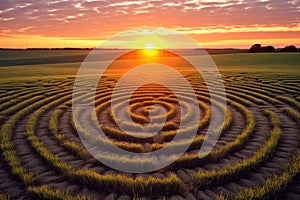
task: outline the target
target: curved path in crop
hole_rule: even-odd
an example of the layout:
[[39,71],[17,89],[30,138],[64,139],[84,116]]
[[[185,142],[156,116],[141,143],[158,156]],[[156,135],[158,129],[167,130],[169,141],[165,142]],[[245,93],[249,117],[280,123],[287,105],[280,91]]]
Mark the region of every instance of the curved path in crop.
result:
[[[220,126],[222,133],[213,150],[205,157],[200,159],[198,153],[204,139],[210,121],[212,101],[205,85],[210,84],[218,85],[213,81],[207,83],[197,82],[192,73],[187,76],[195,90],[200,111],[200,121],[193,120],[194,108],[189,103],[192,99],[183,90],[178,95],[184,98],[181,111],[177,97],[168,89],[159,85],[147,85],[136,90],[129,100],[130,108],[125,108],[123,99],[129,95],[125,87],[117,96],[117,104],[111,108],[110,99],[115,80],[107,77],[97,91],[95,99],[87,91],[79,91],[75,98],[89,102],[95,102],[97,116],[93,116],[89,111],[81,109],[72,114],[72,79],[54,81],[48,84],[26,87],[7,86],[1,89],[7,95],[1,94],[0,109],[1,128],[0,193],[4,198],[25,199],[39,198],[84,199],[130,199],[134,197],[142,197],[184,199],[253,199],[257,198],[300,199],[300,184],[299,179],[300,153],[300,100],[299,77],[291,75],[278,78],[252,74],[224,73],[227,106],[223,108],[220,103],[222,99],[220,90],[216,87],[214,102],[217,106],[217,113],[227,112],[225,120]],[[74,123],[86,121],[91,127],[100,125],[113,144],[109,144],[100,138],[95,138],[96,143],[104,145],[115,145],[128,151],[139,153],[158,150],[171,142],[175,134],[183,134],[178,129],[181,119],[185,120],[183,132],[198,128],[197,134],[189,148],[184,155],[166,168],[149,173],[139,174],[122,173],[107,166],[96,160],[86,149],[79,138],[79,134],[89,137],[88,132],[84,127],[75,127]],[[127,135],[126,130],[138,130],[139,126],[147,125],[150,121],[149,115],[159,118],[165,116],[167,120],[161,131],[152,137],[142,138]],[[122,161],[107,152],[101,156],[117,163]],[[183,140],[172,145],[173,154],[178,147],[189,142]],[[152,161],[140,161],[140,165],[149,165]],[[126,119],[126,112],[132,117],[133,123]],[[122,124],[122,131],[117,124]],[[73,114],[78,117],[73,120]]]

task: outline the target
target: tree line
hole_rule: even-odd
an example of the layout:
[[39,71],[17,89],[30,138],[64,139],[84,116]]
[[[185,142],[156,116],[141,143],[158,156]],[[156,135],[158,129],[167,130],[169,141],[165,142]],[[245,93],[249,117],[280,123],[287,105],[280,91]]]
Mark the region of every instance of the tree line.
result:
[[300,48],[299,50],[296,46],[292,45],[287,46],[281,49],[275,49],[275,47],[273,46],[263,46],[260,44],[254,44],[249,50],[250,53],[267,52],[273,52],[277,51],[282,52],[300,52]]

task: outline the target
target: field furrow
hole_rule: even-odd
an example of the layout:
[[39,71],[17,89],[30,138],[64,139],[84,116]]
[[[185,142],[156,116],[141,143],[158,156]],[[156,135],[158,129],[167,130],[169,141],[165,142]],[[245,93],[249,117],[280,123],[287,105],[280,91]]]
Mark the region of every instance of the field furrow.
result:
[[[195,96],[189,92],[187,87],[178,83],[172,83],[173,90],[158,84],[151,84],[140,87],[132,93],[128,90],[134,88],[134,84],[123,85],[114,95],[113,90],[118,81],[118,77],[105,76],[98,85],[96,91],[83,89],[72,95],[74,81],[73,77],[26,81],[19,83],[6,82],[1,88],[0,101],[0,138],[1,142],[0,169],[0,198],[25,199],[150,199],[249,199],[272,198],[285,199],[300,199],[299,164],[300,132],[299,76],[291,74],[283,74],[278,77],[271,74],[261,74],[241,72],[222,72],[227,97],[222,92],[219,82],[213,78],[205,82],[192,72],[185,71],[184,75],[194,88]],[[143,159],[137,156],[119,157],[107,150],[114,146],[137,154],[153,152],[169,147],[161,156],[170,160],[180,154],[181,149],[187,145],[186,151],[171,164],[158,170],[140,174],[121,172],[97,160],[88,149],[99,150],[97,157],[117,165],[134,164],[142,168],[155,166],[156,158]],[[203,158],[204,153],[198,154],[202,144],[214,142],[206,140],[208,132],[221,134],[212,149]],[[95,105],[95,112],[83,107],[73,109],[76,102],[86,105]],[[101,127],[107,138],[100,137],[98,132]],[[195,132],[195,137],[191,140],[184,137]],[[212,85],[215,91],[207,91]],[[90,140],[85,145],[83,139]],[[173,141],[177,135],[180,139]],[[88,81],[81,84],[89,85]]]

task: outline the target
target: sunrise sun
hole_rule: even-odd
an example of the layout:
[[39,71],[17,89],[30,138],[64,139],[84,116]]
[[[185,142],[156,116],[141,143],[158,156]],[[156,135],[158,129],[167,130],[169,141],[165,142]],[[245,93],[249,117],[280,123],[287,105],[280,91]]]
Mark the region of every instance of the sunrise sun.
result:
[[156,55],[158,50],[156,49],[155,45],[151,43],[147,43],[145,46],[143,51],[145,55],[146,54],[148,56],[152,56]]

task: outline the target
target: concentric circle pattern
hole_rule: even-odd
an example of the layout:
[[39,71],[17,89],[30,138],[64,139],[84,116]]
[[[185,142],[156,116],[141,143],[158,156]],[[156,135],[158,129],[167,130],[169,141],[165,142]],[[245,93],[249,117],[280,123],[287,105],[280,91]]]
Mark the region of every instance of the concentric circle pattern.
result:
[[[192,85],[195,91],[200,112],[200,121],[195,121],[193,117],[194,109],[189,102],[194,101],[185,91],[184,86],[173,83],[181,92],[175,95],[170,89],[158,84],[147,84],[137,89],[130,97],[128,110],[124,105],[124,98],[129,96],[128,87],[118,91],[116,103],[112,107],[110,98],[118,78],[107,76],[103,78],[94,98],[92,92],[83,90],[73,95],[73,101],[82,101],[94,103],[96,107],[96,116],[88,110],[79,109],[72,113],[72,89],[75,78],[61,79],[57,78],[46,83],[38,80],[29,83],[3,84],[0,95],[1,143],[0,182],[0,193],[16,199],[133,199],[216,199],[220,198],[239,199],[272,198],[276,196],[280,199],[300,199],[300,182],[298,177],[300,165],[299,137],[300,129],[300,84],[298,75],[284,75],[276,77],[268,73],[261,75],[246,73],[223,73],[226,95],[227,106],[223,107],[218,101],[224,100],[219,94],[217,81],[205,82],[192,73],[184,72],[185,77]],[[149,173],[137,174],[120,172],[103,164],[89,154],[77,134],[90,138],[89,131],[82,127],[75,127],[76,120],[82,121],[91,117],[90,126],[101,127],[111,142],[107,142],[100,137],[93,139],[94,144],[106,146],[114,145],[129,152],[140,153],[155,152],[169,144],[167,160],[169,155],[175,155],[179,148],[190,141],[183,139],[170,143],[177,134],[186,134],[196,129],[197,134],[186,152],[172,164],[162,169]],[[199,150],[204,140],[208,126],[211,121],[211,106],[213,100],[219,113],[226,111],[225,120],[217,126],[221,131],[221,136],[211,152],[207,156],[199,157]],[[155,162],[151,158],[142,160],[138,158],[121,158],[107,151],[97,156],[120,165],[134,162],[142,167],[151,165]],[[141,127],[146,127],[150,135],[138,135]],[[215,86],[215,92],[210,95],[207,88],[210,84]],[[165,124],[155,123],[159,122],[165,117]],[[178,97],[184,100],[179,106]],[[184,124],[183,128],[179,130],[180,124]],[[132,120],[126,119],[127,113]],[[121,124],[121,128],[116,124]]]

